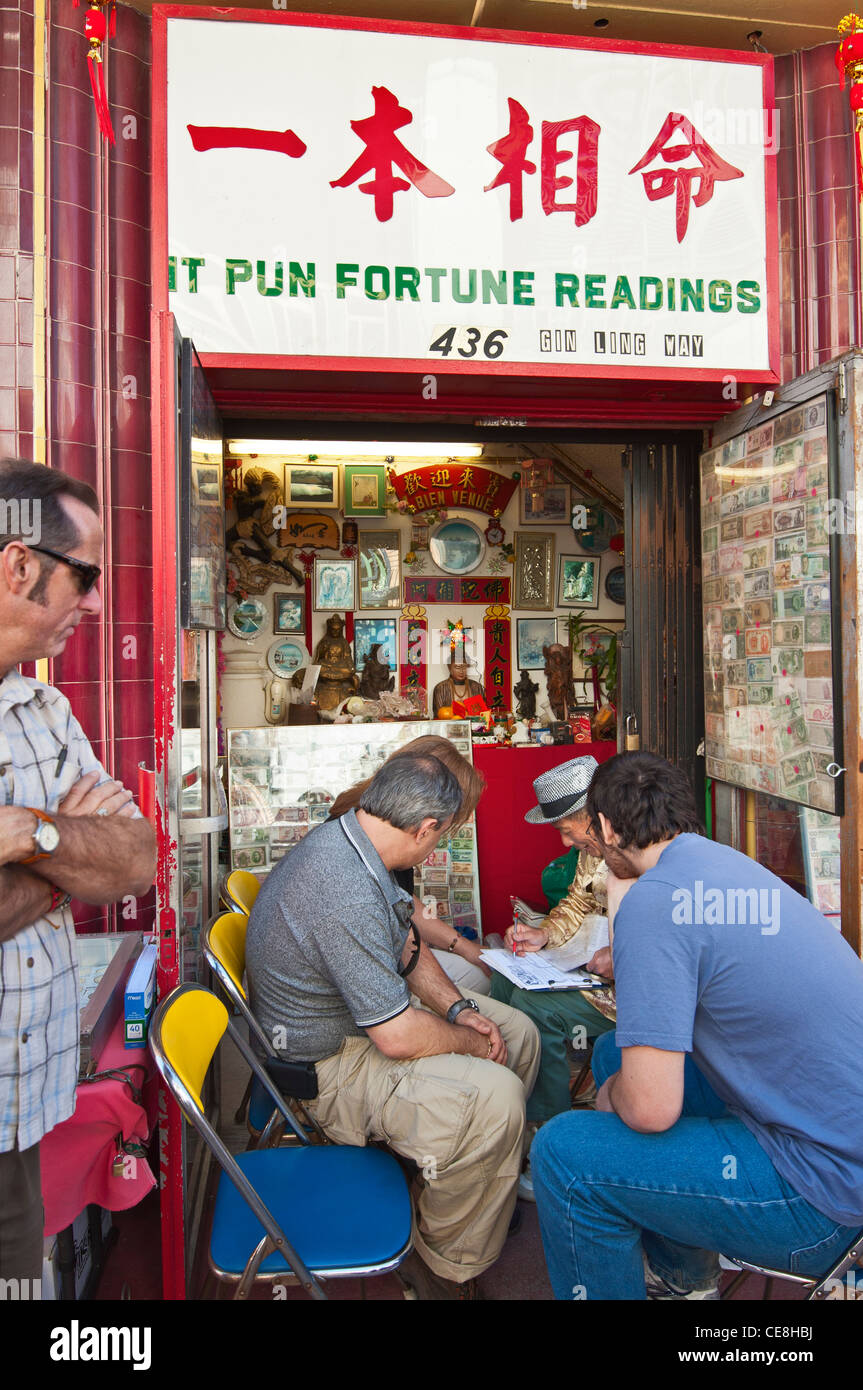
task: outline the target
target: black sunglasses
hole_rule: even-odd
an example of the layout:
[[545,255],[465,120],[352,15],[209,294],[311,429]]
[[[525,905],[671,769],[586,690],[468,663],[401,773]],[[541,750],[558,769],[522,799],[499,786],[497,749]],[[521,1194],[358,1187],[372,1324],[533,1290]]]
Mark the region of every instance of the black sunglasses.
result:
[[[86,594],[92,591],[101,574],[101,567],[87,563],[78,559],[42,546],[20,542],[26,545],[28,549],[47,555],[67,565],[76,571],[78,576],[82,594]],[[11,541],[3,544],[0,549],[5,549]]]

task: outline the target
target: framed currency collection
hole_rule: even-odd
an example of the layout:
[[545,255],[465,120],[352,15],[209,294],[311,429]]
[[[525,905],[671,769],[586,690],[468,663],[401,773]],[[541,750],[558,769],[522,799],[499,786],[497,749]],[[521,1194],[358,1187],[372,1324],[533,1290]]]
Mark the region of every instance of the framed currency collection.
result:
[[789,410],[701,455],[701,524],[702,530],[706,773],[711,777],[835,814],[840,814],[841,718],[835,704],[839,697],[838,602],[833,603],[831,545],[838,529],[830,447],[830,408],[825,395]]
[[[433,734],[451,739],[459,752],[472,762],[470,724],[465,720],[286,727],[236,728],[227,731],[231,867],[248,869],[260,880],[316,826],[327,819],[337,794],[373,775],[392,752],[422,735]],[[444,838],[415,872],[415,892],[429,912],[465,935],[479,934],[481,917],[474,817]]]

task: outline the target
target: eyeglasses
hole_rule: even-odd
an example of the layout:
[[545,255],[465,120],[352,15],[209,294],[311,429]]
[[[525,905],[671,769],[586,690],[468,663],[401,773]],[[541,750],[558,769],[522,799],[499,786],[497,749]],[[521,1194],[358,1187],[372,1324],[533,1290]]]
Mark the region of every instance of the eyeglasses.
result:
[[[86,562],[42,546],[22,542],[29,549],[46,555],[65,564],[75,570],[78,575],[82,596],[92,591],[101,574],[101,567]],[[5,549],[11,541],[0,546],[0,550]]]

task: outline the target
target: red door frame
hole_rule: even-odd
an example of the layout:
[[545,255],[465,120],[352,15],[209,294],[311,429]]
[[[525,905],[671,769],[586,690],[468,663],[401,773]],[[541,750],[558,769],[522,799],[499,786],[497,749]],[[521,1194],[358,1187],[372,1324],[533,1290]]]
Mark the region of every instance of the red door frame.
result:
[[[620,427],[622,419],[672,428],[711,421],[738,403],[722,401],[717,384],[734,372],[699,369],[651,369],[554,365],[482,364],[375,359],[342,359],[202,354],[201,358],[222,411],[241,403],[269,416],[303,415],[309,406],[307,383],[294,395],[287,373],[314,374],[317,398],[334,412],[367,419],[396,408],[401,416],[442,414],[473,423],[477,414],[515,414],[572,430],[575,423]],[[167,21],[171,18],[296,25],[422,35],[534,46],[656,53],[674,57],[748,63],[762,67],[765,106],[773,106],[773,61],[763,55],[563,36],[362,19],[156,4],[152,12],[152,238],[151,242],[152,326],[152,459],[154,570],[154,670],[158,841],[157,906],[160,998],[179,982],[178,923],[171,902],[171,884],[177,861],[177,812],[168,778],[169,757],[177,731],[178,567],[176,438],[177,412],[174,331],[168,286],[167,129]],[[160,1165],[163,1298],[182,1299],[186,1297],[182,1144],[182,1120],[178,1107],[162,1088]],[[776,158],[766,157],[766,205],[769,372],[736,374],[740,380],[778,382],[779,334]],[[431,371],[464,379],[434,412],[415,388],[416,374]],[[285,388],[261,390],[262,379],[279,373]],[[515,410],[507,408],[510,387],[523,390]],[[352,385],[350,405],[342,394],[348,372]],[[603,392],[602,384],[616,379],[619,389]],[[708,401],[712,382],[718,399]],[[366,390],[356,391],[357,376]],[[620,406],[623,390],[629,405]]]

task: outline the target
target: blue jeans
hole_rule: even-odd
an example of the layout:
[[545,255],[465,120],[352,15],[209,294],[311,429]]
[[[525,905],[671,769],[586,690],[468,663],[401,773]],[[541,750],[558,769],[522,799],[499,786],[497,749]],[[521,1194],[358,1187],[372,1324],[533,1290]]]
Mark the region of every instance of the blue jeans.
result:
[[[683,1111],[677,1123],[664,1133],[642,1134],[630,1129],[615,1113],[575,1112],[559,1115],[539,1130],[531,1150],[531,1166],[544,1248],[556,1299],[644,1300],[642,1246],[654,1271],[678,1289],[707,1288],[719,1274],[714,1250],[751,1262],[804,1275],[823,1275],[854,1237],[856,1228],[841,1226],[815,1209],[781,1177],[758,1142],[742,1122],[733,1117],[687,1056]],[[596,1040],[592,1070],[598,1087],[620,1067],[620,1054],[610,1033]]]

